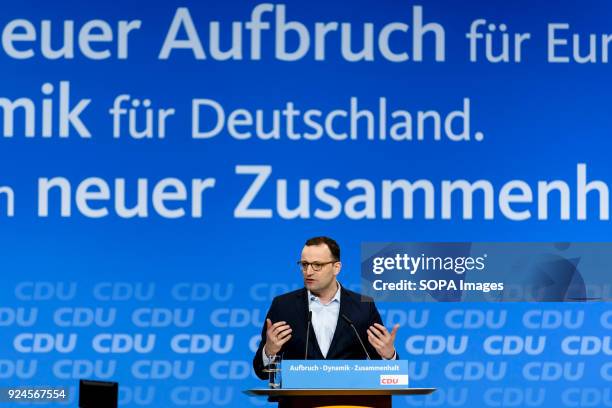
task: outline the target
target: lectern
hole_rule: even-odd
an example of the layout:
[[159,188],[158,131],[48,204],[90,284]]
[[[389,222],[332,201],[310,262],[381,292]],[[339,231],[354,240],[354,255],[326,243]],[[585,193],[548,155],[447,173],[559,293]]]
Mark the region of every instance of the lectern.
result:
[[[350,407],[391,408],[393,395],[425,395],[434,392],[435,388],[408,388],[408,362],[404,360],[282,360],[281,369],[270,370],[272,377],[282,373],[282,380],[277,383],[283,388],[259,388],[245,391],[247,395],[268,397],[271,402],[279,402],[279,408]],[[278,381],[271,381],[273,386]]]
[[384,389],[276,389],[263,388],[244,391],[247,395],[256,396],[269,397],[271,401],[278,401],[280,407],[297,408],[348,407],[392,408],[392,395],[425,395],[430,394],[435,391],[435,388],[406,388]]

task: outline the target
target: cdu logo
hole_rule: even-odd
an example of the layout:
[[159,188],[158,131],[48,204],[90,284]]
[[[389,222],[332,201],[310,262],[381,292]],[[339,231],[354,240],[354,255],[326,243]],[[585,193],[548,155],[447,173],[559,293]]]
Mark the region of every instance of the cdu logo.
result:
[[126,301],[130,300],[143,301],[148,301],[152,300],[155,294],[155,283],[148,283],[112,282],[100,282],[94,286],[93,291],[94,298],[99,301]]
[[196,386],[178,386],[173,389],[170,394],[170,398],[173,404],[179,406],[222,406],[227,405],[233,400],[233,387],[222,387],[216,386],[212,387]]
[[36,300],[40,301],[53,300],[67,301],[75,298],[77,290],[77,284],[74,282],[29,282],[28,281],[18,283],[15,288],[15,297],[19,300],[25,301]]
[[408,385],[408,375],[380,375],[380,385]]
[[544,352],[546,341],[546,336],[527,336],[523,337],[511,335],[508,336],[494,335],[486,338],[483,344],[483,347],[486,354],[491,355],[517,355],[523,353],[530,355],[538,355]]
[[[0,327],[10,326],[14,324],[20,327],[31,327],[36,323],[38,314],[38,308],[31,308],[27,309],[23,308],[14,308],[4,307],[0,309]],[[28,312],[26,315],[26,311]]]
[[444,320],[447,327],[454,329],[479,329],[483,328],[494,329],[502,329],[506,323],[507,317],[507,310],[502,310],[498,312],[491,310],[486,310],[470,309],[466,310],[460,309],[453,309],[447,313]]
[[530,362],[523,366],[523,377],[528,381],[556,381],[560,380],[571,381],[577,381],[583,378],[585,370],[585,362],[579,362],[575,363],[571,362],[556,362],[549,361],[545,362]]
[[53,314],[53,320],[57,327],[89,327],[95,325],[95,326],[107,328],[113,325],[116,319],[117,312],[116,308],[110,308],[106,310],[103,308],[96,308],[78,307],[74,308],[70,307],[64,307],[56,310]]
[[415,335],[410,337],[406,340],[405,347],[406,351],[413,355],[435,355],[445,353],[452,355],[459,355],[466,352],[468,345],[468,336],[461,336],[457,337],[453,335],[447,337],[436,335],[431,335],[427,336],[421,335]]
[[562,340],[561,345],[562,352],[567,355],[595,355],[601,353],[607,355],[612,355],[612,338],[609,336],[600,337],[596,336],[567,336]]
[[569,310],[563,312],[556,310],[542,310],[534,309],[526,312],[523,316],[523,327],[530,329],[555,329],[563,327],[569,329],[577,329],[581,328],[584,322],[584,310],[574,311]]
[[411,310],[407,311],[400,309],[390,309],[388,310],[381,310],[379,311],[385,322],[385,326],[392,326],[397,323],[402,327],[407,327],[416,329],[423,328],[427,325],[429,318],[429,309],[419,310]]
[[461,388],[453,387],[444,388],[440,387],[435,393],[425,396],[422,400],[407,396],[404,402],[406,406],[416,406],[420,407],[424,406],[431,407],[457,407],[466,406],[468,399],[469,391],[467,387],[459,387]]
[[132,323],[137,327],[164,327],[173,326],[183,328],[192,326],[194,321],[195,311],[193,308],[183,309],[177,308],[173,309],[161,308],[138,308],[132,314]]
[[171,295],[176,301],[193,302],[199,302],[211,300],[222,302],[227,301],[233,296],[234,284],[220,284],[218,283],[212,284],[200,282],[182,282],[173,286],[171,290]]
[[142,386],[138,385],[134,386],[126,385],[119,388],[118,402],[119,406],[132,405],[137,405],[142,406],[151,405],[155,398],[155,387],[151,386]]
[[487,406],[492,407],[536,407],[541,406],[544,404],[546,397],[546,388],[534,388],[530,387],[526,388],[510,387],[494,387],[486,390],[484,394],[484,401]]
[[221,328],[225,328],[229,327],[234,328],[241,328],[251,326],[259,328],[264,324],[264,315],[260,309],[256,309],[236,308],[232,309],[226,308],[221,308],[219,309],[215,309],[210,315],[210,321],[214,327]]
[[63,359],[55,362],[52,367],[52,371],[55,377],[63,380],[85,378],[110,379],[115,375],[117,368],[117,360],[110,360],[106,361],[102,360],[87,360],[81,359],[77,360]]
[[445,377],[452,381],[479,381],[484,379],[490,381],[499,381],[505,378],[507,370],[507,362],[483,361],[454,361],[447,364],[444,370]]
[[102,333],[95,336],[92,341],[92,346],[95,352],[102,354],[109,353],[128,353],[133,352],[143,354],[149,353],[154,349],[156,338],[156,334],[149,334],[145,336],[142,334],[138,334],[134,335],[121,333]]
[[62,333],[53,334],[49,333],[21,333],[16,336],[13,341],[13,345],[15,350],[20,353],[48,353],[52,352],[63,353],[70,353],[76,348],[78,335],[73,333],[65,335]]
[[133,377],[140,380],[146,380],[153,379],[157,380],[162,379],[171,379],[186,380],[192,377],[195,366],[195,362],[191,360],[185,361],[150,360],[149,360],[139,360],[133,363],[131,372]]
[[8,378],[27,379],[33,378],[36,374],[38,366],[38,360],[4,360],[0,360],[0,379],[10,379]]
[[232,350],[234,342],[234,335],[224,335],[216,334],[212,335],[202,334],[177,334],[171,340],[171,348],[173,352],[180,354],[202,354],[207,353],[212,350],[215,354],[224,354],[228,353]]

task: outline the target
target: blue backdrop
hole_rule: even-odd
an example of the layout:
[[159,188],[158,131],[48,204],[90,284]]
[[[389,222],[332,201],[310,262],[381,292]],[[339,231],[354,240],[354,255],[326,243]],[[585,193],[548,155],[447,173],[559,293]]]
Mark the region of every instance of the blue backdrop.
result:
[[[360,242],[486,241],[609,241],[607,180],[611,180],[608,42],[612,9],[606,1],[570,2],[315,1],[278,3],[194,1],[91,3],[67,2],[4,2],[1,15],[0,107],[3,111],[0,157],[1,277],[0,300],[0,384],[73,386],[83,377],[119,381],[121,406],[259,406],[267,403],[244,396],[241,390],[264,385],[251,374],[251,360],[271,297],[301,286],[301,273],[295,265],[306,237],[330,234],[342,245],[343,266],[340,282],[359,291]],[[401,322],[396,347],[411,364],[411,386],[440,387],[431,397],[396,398],[395,406],[612,406],[611,311],[605,303],[557,304],[458,304],[380,303],[379,308],[387,327]],[[473,194],[473,214],[466,217],[460,194],[445,202],[441,186],[448,180],[487,181],[494,189],[493,213],[487,216],[482,191]],[[415,192],[413,214],[407,217],[399,191],[386,204],[382,192],[384,180],[428,181],[434,188],[434,199],[427,205],[422,191]],[[510,180],[521,180],[532,189],[533,199],[511,204],[514,211],[531,211],[526,219],[517,221],[502,210],[500,189]],[[568,195],[550,194],[545,218],[538,206],[538,182],[565,181]],[[218,28],[221,51],[232,47],[232,22],[242,36],[231,59],[223,60],[210,46]],[[602,181],[586,200],[585,216],[580,217],[580,166],[586,167],[586,181]],[[136,129],[144,129],[148,104],[155,125],[151,138],[130,137],[130,107]],[[124,179],[126,207],[142,204],[135,217],[121,216],[116,179]],[[491,62],[486,55],[487,32],[494,55],[500,55],[504,31],[508,34],[509,62]],[[194,135],[194,116],[202,132],[214,130],[220,117],[213,105],[223,108],[226,121],[213,138]],[[254,123],[260,115],[265,133],[279,120],[278,139],[262,140]],[[315,48],[317,24],[332,23],[323,48]],[[391,126],[410,115],[413,129],[395,128],[405,140],[392,140]],[[364,32],[373,50],[354,62],[345,48],[349,42],[354,53],[364,48]],[[159,136],[159,109],[174,109],[167,116],[164,138]],[[479,18],[487,21],[474,27],[475,61],[470,61],[470,32]],[[519,61],[515,61],[516,34],[526,34]],[[252,188],[256,174],[272,171],[260,189]],[[289,101],[297,111],[293,132],[287,123]],[[253,20],[266,22],[257,44]],[[422,54],[419,58],[418,16],[422,17]],[[209,101],[194,115],[194,98]],[[592,44],[592,61],[579,63]],[[387,100],[387,114],[380,113],[380,98]],[[242,212],[240,203],[264,212]],[[355,139],[340,134],[350,131],[353,116]],[[440,138],[436,139],[435,115],[439,115]],[[295,218],[282,209],[300,209]],[[467,134],[457,142],[448,134]],[[370,141],[367,120],[373,121]],[[419,122],[419,111],[430,114]]]

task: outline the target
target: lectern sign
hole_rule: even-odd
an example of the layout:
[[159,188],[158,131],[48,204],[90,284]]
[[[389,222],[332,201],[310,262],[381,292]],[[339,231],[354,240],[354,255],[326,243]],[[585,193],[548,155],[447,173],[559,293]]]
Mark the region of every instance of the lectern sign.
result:
[[282,374],[282,388],[311,388],[315,389],[328,388],[375,389],[408,388],[408,361],[402,360],[283,360],[281,368]]

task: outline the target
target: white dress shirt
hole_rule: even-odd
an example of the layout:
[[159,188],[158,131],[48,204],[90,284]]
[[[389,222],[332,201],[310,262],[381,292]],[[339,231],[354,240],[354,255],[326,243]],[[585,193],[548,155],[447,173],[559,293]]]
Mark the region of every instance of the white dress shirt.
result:
[[324,357],[326,357],[328,353],[336,328],[339,316],[340,302],[340,295],[341,293],[340,286],[338,283],[338,288],[332,299],[326,303],[321,302],[320,298],[308,291],[309,309],[312,313],[312,326],[315,333],[317,342]]

